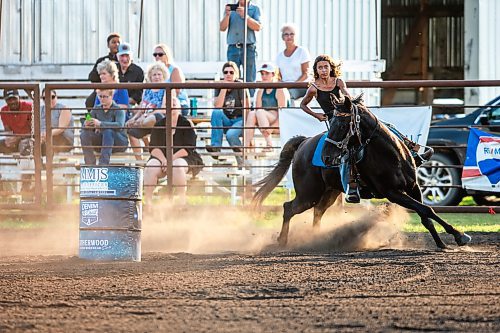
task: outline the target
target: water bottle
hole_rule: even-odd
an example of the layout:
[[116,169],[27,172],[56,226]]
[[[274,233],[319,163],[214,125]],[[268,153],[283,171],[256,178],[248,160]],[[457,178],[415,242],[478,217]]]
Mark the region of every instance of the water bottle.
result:
[[197,117],[197,104],[198,102],[196,97],[192,97],[190,101],[191,112],[191,116],[193,117]]
[[88,121],[92,120],[92,117],[90,112],[87,112],[85,116],[85,120]]

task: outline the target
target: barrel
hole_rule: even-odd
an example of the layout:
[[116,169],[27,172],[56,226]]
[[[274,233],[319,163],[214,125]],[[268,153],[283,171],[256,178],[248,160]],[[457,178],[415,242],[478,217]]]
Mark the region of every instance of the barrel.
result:
[[84,259],[95,260],[108,260],[141,261],[142,199],[142,192],[143,170],[139,167],[111,166],[106,167],[92,166],[83,166],[80,172],[80,192],[79,257]]

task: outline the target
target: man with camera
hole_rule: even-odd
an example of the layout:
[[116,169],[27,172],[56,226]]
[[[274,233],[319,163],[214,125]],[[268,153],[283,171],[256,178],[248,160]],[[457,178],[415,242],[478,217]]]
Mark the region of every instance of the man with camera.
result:
[[[244,51],[246,47],[246,69],[245,82],[255,82],[256,78],[256,39],[255,32],[260,31],[261,27],[260,17],[261,13],[260,8],[249,0],[240,0],[233,4],[229,4],[225,6],[225,11],[224,16],[220,23],[220,31],[224,31],[228,30],[227,37],[227,42],[228,46],[227,53],[227,60],[235,62],[240,68],[241,73],[243,73],[244,55]],[[246,20],[247,26],[247,32],[246,41],[244,40],[245,14],[245,7],[246,5],[247,16]],[[253,88],[250,92],[253,97]]]

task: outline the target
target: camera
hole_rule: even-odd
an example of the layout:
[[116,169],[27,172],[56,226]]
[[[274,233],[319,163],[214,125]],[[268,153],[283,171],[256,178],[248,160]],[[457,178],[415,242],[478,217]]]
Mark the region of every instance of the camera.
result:
[[231,11],[236,11],[237,7],[238,9],[239,4],[235,3],[237,4],[227,4],[227,6],[229,6]]

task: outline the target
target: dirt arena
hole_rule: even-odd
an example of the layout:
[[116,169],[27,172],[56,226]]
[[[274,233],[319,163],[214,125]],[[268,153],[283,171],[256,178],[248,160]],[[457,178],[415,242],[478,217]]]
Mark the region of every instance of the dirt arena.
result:
[[[141,262],[95,262],[78,259],[78,224],[72,214],[34,230],[0,230],[0,332],[28,331],[65,332],[95,331],[118,332],[358,332],[442,331],[457,332],[500,332],[500,289],[499,238],[497,233],[472,233],[472,245],[458,249],[454,245],[448,251],[438,251],[428,234],[409,234],[398,231],[406,213],[397,210],[390,213],[367,209],[360,214],[336,211],[325,217],[321,232],[311,233],[310,215],[297,216],[292,222],[289,248],[277,249],[274,245],[280,223],[255,224],[249,216],[233,212],[161,213],[144,221],[142,243],[143,253]],[[443,234],[444,241],[452,246],[452,237]]]

